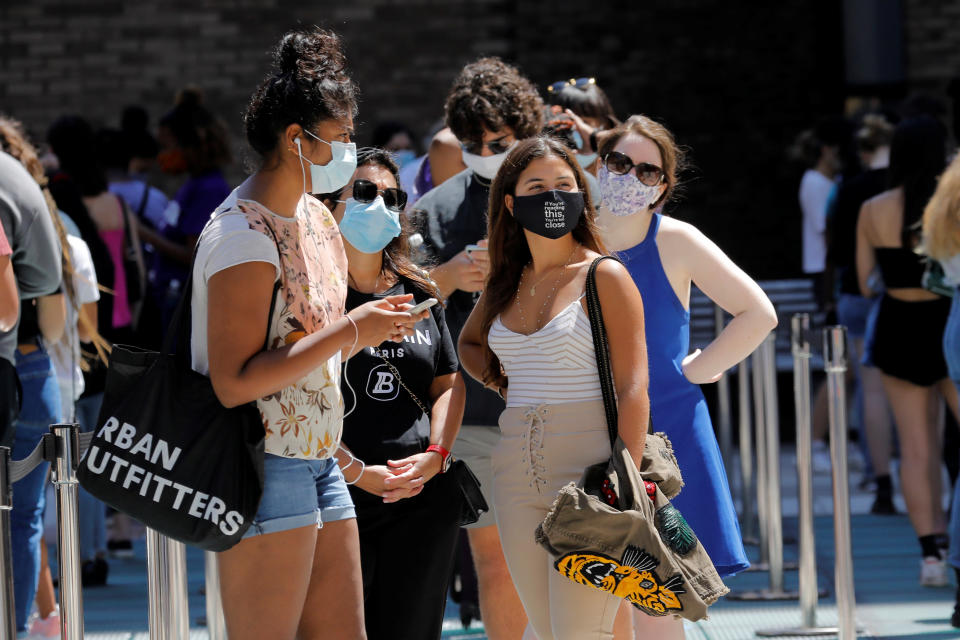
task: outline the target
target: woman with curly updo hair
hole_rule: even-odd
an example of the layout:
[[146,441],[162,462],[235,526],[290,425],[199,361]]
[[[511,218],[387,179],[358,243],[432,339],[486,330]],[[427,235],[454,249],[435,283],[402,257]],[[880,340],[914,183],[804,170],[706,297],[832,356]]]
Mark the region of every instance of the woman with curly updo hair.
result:
[[265,429],[264,490],[258,510],[239,544],[219,555],[219,570],[228,634],[233,639],[365,639],[358,535],[354,506],[336,459],[345,407],[339,385],[341,361],[358,350],[388,340],[401,341],[423,315],[406,313],[411,295],[387,296],[344,313],[348,263],[334,216],[311,193],[330,193],[348,184],[356,165],[356,147],[351,141],[357,96],[336,34],[316,28],[286,34],[275,51],[275,70],[255,91],[243,117],[248,141],[261,160],[260,167],[215,210],[198,241],[192,276],[192,361],[194,370],[209,376],[218,399],[228,408],[256,401]]

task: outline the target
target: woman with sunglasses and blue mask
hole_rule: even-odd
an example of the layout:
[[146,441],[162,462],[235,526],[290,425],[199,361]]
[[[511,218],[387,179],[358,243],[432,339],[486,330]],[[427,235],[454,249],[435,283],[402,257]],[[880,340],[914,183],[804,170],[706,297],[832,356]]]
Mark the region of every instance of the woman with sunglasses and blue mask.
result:
[[[651,417],[655,430],[667,432],[673,444],[687,486],[673,501],[701,540],[721,576],[730,576],[748,567],[736,515],[707,406],[698,385],[717,381],[723,373],[750,354],[777,324],[775,310],[759,286],[706,237],[691,225],[655,212],[668,201],[675,188],[683,159],[671,133],[662,125],[644,116],[633,116],[623,124],[599,136],[598,180],[602,204],[598,212],[605,243],[621,257],[642,294],[649,360]],[[692,283],[734,317],[724,330],[707,348],[689,353],[689,302]]]
[[[455,350],[440,304],[434,304],[426,318],[417,323],[414,334],[398,344],[389,341],[363,349],[344,367],[342,383],[349,403],[355,399],[355,407],[344,420],[344,440],[336,456],[354,499],[359,530],[367,637],[371,640],[399,637],[439,639],[459,531],[457,519],[459,510],[452,478],[444,475],[463,414],[465,391]],[[348,260],[347,309],[392,296],[412,294],[417,305],[440,295],[427,273],[410,262],[405,213],[406,193],[398,188],[399,170],[388,152],[373,147],[358,152],[358,167],[351,182],[338,192],[321,196],[339,224]],[[399,575],[417,588],[396,588]]]
[[261,166],[217,208],[199,238],[192,275],[192,357],[194,370],[209,376],[215,392],[225,407],[256,402],[265,428],[264,488],[257,514],[241,542],[217,556],[227,630],[231,638],[314,638],[365,639],[358,537],[353,503],[335,458],[342,429],[344,404],[340,388],[340,362],[359,349],[408,336],[421,316],[408,314],[410,295],[387,297],[346,312],[347,268],[343,242],[332,214],[307,192],[333,192],[349,182],[356,166],[355,146],[350,142],[356,106],[355,88],[336,34],[315,28],[286,34],[275,51],[276,69],[255,91],[243,117],[248,141],[261,160]]

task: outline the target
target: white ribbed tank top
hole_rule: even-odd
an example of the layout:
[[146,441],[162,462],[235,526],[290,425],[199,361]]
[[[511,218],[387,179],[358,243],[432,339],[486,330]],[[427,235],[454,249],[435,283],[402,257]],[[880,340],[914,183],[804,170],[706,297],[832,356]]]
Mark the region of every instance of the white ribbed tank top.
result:
[[537,406],[543,403],[558,404],[603,399],[601,391],[589,319],[578,298],[562,310],[540,329],[528,335],[516,333],[507,328],[498,315],[490,327],[487,343],[500,360],[509,382],[507,407]]

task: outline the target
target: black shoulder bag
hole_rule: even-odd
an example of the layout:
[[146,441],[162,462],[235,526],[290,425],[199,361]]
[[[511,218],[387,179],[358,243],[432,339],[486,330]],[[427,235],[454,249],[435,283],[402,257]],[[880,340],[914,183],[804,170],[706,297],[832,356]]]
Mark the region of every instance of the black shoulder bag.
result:
[[[159,353],[125,345],[114,345],[109,362],[104,397],[95,435],[76,472],[82,486],[94,496],[170,538],[211,551],[224,551],[239,542],[255,515],[263,492],[264,477],[263,464],[265,431],[255,402],[226,409],[216,396],[209,378],[191,369],[190,354],[192,265],[190,274]],[[280,281],[276,282],[271,299],[267,336]]]

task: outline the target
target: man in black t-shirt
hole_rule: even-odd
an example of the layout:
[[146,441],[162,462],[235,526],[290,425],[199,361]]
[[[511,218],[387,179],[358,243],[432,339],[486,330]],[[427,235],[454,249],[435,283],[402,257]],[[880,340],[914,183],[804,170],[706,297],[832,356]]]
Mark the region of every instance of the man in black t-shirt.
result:
[[[414,212],[424,238],[424,250],[434,266],[431,275],[447,302],[446,319],[455,344],[482,288],[490,264],[486,256],[487,214],[490,184],[508,153],[518,140],[536,135],[542,127],[543,103],[534,86],[515,69],[496,58],[483,58],[466,66],[456,79],[445,104],[446,123],[463,146],[463,159],[467,169],[449,179],[417,201]],[[479,584],[481,614],[490,640],[520,637],[526,624],[526,617],[507,570],[492,512],[483,516],[468,532]],[[453,449],[454,456],[464,459],[479,479],[489,504],[492,481],[490,454],[499,437],[497,422],[504,405],[502,399],[465,374],[466,402],[463,424]],[[467,245],[482,245],[480,250],[467,250]]]

